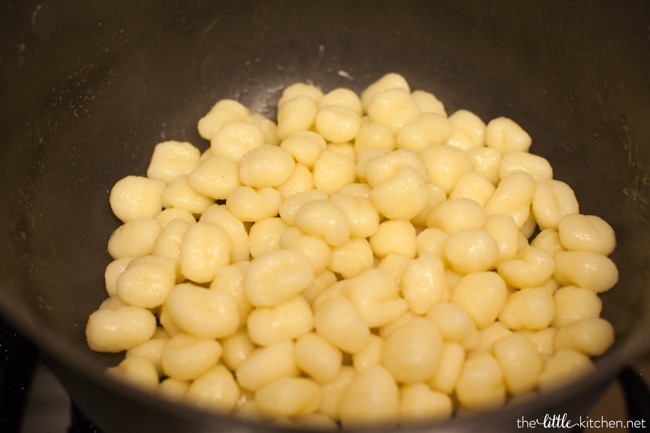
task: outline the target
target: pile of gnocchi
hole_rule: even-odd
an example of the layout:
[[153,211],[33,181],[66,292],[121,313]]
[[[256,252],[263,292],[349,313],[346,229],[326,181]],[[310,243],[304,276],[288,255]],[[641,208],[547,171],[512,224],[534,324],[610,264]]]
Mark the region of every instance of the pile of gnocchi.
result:
[[325,92],[309,82],[287,86],[277,104],[277,122],[254,113],[236,100],[220,100],[198,123],[198,132],[210,144],[204,152],[189,142],[167,141],[156,144],[145,176],[131,175],[116,182],[110,193],[110,206],[121,223],[107,242],[111,261],[104,272],[108,298],[88,318],[86,332],[88,347],[97,352],[124,353],[123,361],[109,369],[109,373],[175,401],[262,422],[330,429],[373,423],[402,425],[491,410],[567,383],[594,369],[593,357],[603,354],[614,343],[614,327],[601,316],[600,296],[618,282],[617,266],[609,257],[616,245],[614,229],[599,216],[582,214],[571,186],[555,178],[549,161],[528,151],[533,140],[515,121],[501,116],[486,122],[464,108],[448,115],[442,102],[429,92],[411,89],[405,77],[390,72],[368,86],[360,95],[344,87]]

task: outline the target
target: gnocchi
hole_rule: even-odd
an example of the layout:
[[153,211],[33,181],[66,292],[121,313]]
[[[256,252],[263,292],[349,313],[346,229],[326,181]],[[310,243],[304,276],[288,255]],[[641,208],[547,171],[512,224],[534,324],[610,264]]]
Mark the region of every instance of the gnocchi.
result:
[[172,400],[261,422],[334,429],[380,422],[393,426],[449,418],[463,412],[496,409],[510,399],[560,386],[595,368],[592,357],[602,355],[614,343],[614,327],[602,316],[601,294],[617,285],[619,269],[610,257],[616,246],[615,229],[599,216],[581,214],[576,194],[569,185],[556,178],[549,160],[529,152],[533,138],[512,119],[500,117],[487,121],[465,108],[449,114],[433,93],[412,89],[403,75],[388,73],[358,93],[344,87],[325,91],[310,83],[296,83],[285,88],[278,102],[275,122],[228,98],[218,102],[198,121],[197,130],[205,141],[203,149],[185,141],[164,141],[155,146],[145,175],[131,175],[117,181],[109,193],[110,208],[120,223],[108,240],[109,263],[103,276],[108,297],[87,319],[86,336],[89,347],[97,352],[124,353],[124,360],[107,372]]

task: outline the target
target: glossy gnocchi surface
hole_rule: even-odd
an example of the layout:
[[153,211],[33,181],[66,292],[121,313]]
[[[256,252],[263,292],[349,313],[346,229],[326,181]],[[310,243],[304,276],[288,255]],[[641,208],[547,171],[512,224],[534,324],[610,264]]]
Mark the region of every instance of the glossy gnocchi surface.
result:
[[89,318],[85,334],[91,350],[126,354],[123,361],[108,372],[172,400],[260,421],[331,429],[367,423],[407,424],[418,420],[451,418],[458,413],[495,409],[516,397],[557,387],[595,368],[591,357],[603,354],[614,341],[613,326],[600,316],[602,305],[599,294],[612,288],[619,278],[616,265],[609,257],[617,244],[612,227],[599,216],[582,214],[571,186],[554,177],[550,162],[530,152],[532,138],[514,120],[502,117],[486,121],[464,108],[449,115],[433,93],[411,88],[403,76],[389,72],[358,94],[345,87],[324,91],[312,84],[296,83],[286,88],[279,100],[277,120],[266,119],[233,100],[220,100],[198,122],[198,131],[208,144],[204,152],[190,142],[166,141],[155,146],[146,175],[130,175],[114,183],[109,202],[120,223],[107,244],[112,260],[105,272],[107,298]]

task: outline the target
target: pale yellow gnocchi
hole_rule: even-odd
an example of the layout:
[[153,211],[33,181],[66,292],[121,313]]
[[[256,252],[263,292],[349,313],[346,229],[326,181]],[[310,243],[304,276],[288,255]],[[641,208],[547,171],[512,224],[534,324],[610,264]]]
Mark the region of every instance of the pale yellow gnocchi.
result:
[[310,82],[288,85],[277,102],[277,120],[271,120],[228,98],[217,102],[197,124],[202,146],[182,141],[166,141],[155,145],[146,175],[129,175],[115,182],[108,201],[120,224],[108,240],[109,263],[103,276],[108,297],[88,319],[85,333],[91,350],[124,354],[124,361],[109,369],[110,374],[176,402],[261,422],[332,430],[374,423],[397,425],[450,418],[459,413],[497,409],[510,399],[552,389],[595,369],[593,358],[606,352],[614,342],[615,328],[602,316],[601,294],[617,285],[618,270],[610,255],[616,248],[615,230],[601,217],[581,214],[576,194],[568,184],[556,178],[549,160],[529,152],[533,138],[512,119],[500,117],[486,121],[466,108],[449,114],[434,93],[412,88],[403,76],[389,72],[358,93],[345,87],[325,91]]

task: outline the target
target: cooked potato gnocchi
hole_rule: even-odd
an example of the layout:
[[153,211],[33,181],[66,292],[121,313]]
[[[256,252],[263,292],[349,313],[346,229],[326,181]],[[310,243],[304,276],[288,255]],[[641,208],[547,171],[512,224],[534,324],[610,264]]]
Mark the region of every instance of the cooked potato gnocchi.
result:
[[501,117],[486,121],[464,108],[449,114],[433,93],[412,89],[404,76],[390,72],[359,93],[343,87],[324,91],[310,83],[288,85],[278,101],[277,122],[254,113],[236,100],[221,99],[197,122],[204,149],[184,141],[165,141],[155,146],[146,175],[131,175],[117,181],[110,193],[109,204],[120,223],[108,241],[109,263],[104,274],[107,298],[87,320],[86,337],[91,350],[125,354],[124,360],[108,372],[169,399],[208,410],[272,423],[277,422],[330,429],[379,422],[394,425],[449,418],[460,412],[493,410],[516,396],[553,389],[594,369],[592,357],[602,355],[614,343],[614,327],[602,316],[601,294],[616,285],[619,271],[610,256],[617,244],[613,228],[599,216],[581,214],[574,190],[555,176],[549,160],[529,152],[533,139],[512,119]]

